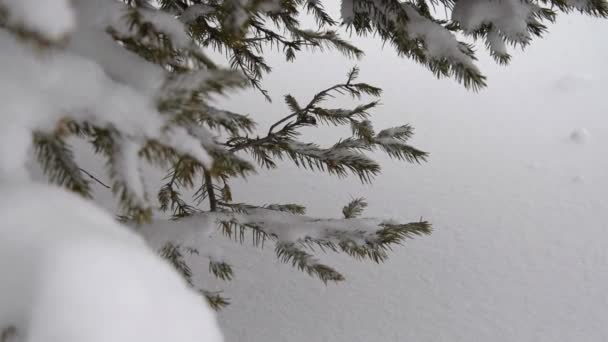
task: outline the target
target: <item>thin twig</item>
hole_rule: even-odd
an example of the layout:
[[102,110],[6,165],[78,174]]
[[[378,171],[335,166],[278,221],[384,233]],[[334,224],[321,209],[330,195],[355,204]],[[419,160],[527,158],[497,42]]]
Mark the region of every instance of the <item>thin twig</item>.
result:
[[183,161],[184,159],[184,157],[180,157],[177,162],[173,168],[173,174],[169,183],[168,184],[169,187],[172,188],[175,181],[176,181],[178,169]]
[[106,184],[93,175],[87,171],[81,168],[79,168],[79,170],[101,185],[108,189],[112,188]]
[[208,170],[204,169],[203,171],[204,175],[205,185],[207,189],[207,192],[209,200],[210,207],[210,211],[213,212],[217,211],[217,200],[213,186],[212,179],[210,172]]
[[294,113],[283,118],[275,123],[270,127],[268,132],[268,136],[272,135],[273,133],[274,128],[286,121],[300,114],[300,112],[296,112],[298,113]]

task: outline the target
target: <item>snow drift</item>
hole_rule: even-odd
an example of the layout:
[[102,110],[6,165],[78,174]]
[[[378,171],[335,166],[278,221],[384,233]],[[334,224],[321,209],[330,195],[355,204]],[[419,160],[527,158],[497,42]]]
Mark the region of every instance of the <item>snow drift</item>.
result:
[[30,342],[122,342],[142,341],[151,342],[210,342],[223,341],[212,312],[201,295],[190,289],[178,273],[151,250],[139,236],[115,222],[113,218],[91,203],[65,191],[48,186],[32,184],[16,185],[4,184],[0,199],[0,217],[4,218],[0,226],[0,272],[4,275],[0,286],[0,329],[16,328],[18,339]]

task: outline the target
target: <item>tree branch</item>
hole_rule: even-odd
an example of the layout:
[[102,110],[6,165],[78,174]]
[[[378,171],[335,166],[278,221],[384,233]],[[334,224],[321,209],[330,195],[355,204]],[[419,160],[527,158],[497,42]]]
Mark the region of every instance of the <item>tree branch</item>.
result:
[[210,172],[207,170],[205,168],[203,172],[204,176],[205,184],[209,200],[210,207],[210,211],[213,212],[217,211],[217,206],[218,204],[217,199],[215,195],[215,190],[213,186],[212,179]]
[[108,189],[112,188],[106,184],[90,173],[82,168],[79,168],[80,171],[85,174],[98,183]]
[[306,114],[313,109],[316,103],[321,99],[326,96],[332,91],[342,88],[351,89],[350,80],[344,84],[338,84],[321,91],[315,95],[306,107],[281,119],[270,126],[267,136],[262,138],[252,139],[231,148],[230,151],[235,152],[250,147],[273,141],[272,139],[284,132],[301,124],[303,121],[297,120],[290,124],[285,125],[282,129],[276,132],[273,132],[276,127],[293,118]]

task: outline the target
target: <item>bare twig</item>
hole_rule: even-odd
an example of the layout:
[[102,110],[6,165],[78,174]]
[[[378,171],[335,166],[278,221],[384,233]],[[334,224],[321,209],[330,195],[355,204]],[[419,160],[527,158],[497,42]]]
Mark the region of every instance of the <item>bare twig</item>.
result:
[[209,200],[210,207],[210,211],[213,212],[217,211],[217,199],[215,195],[215,190],[213,186],[212,179],[210,172],[208,170],[204,169],[204,173],[205,185],[207,189],[207,192]]
[[[81,168],[79,168],[80,171],[85,174],[98,183],[108,189],[112,188],[106,184],[93,175],[87,171]],[[2,342],[1,340],[0,342]]]

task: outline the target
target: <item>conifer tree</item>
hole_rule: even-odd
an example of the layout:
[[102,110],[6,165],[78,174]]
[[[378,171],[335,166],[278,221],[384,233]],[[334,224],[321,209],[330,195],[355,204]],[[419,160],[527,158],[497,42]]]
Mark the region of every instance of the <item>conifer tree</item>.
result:
[[[409,125],[376,129],[371,121],[382,90],[359,79],[359,69],[345,70],[345,78],[332,85],[318,85],[320,90],[309,99],[298,99],[288,94],[284,95],[285,116],[268,127],[257,127],[255,109],[250,117],[215,107],[212,98],[241,87],[253,87],[270,101],[276,96],[264,89],[263,76],[271,71],[263,51],[275,47],[291,62],[304,50],[320,51],[335,50],[352,59],[362,58],[363,52],[339,34],[343,29],[356,35],[373,35],[392,46],[400,56],[415,60],[438,77],[452,78],[474,92],[486,86],[486,79],[476,64],[475,45],[484,45],[499,64],[509,63],[508,45],[525,47],[536,37],[541,37],[559,14],[574,12],[600,17],[608,17],[608,2],[601,0],[342,0],[340,16],[328,14],[323,0],[44,0],[0,0],[0,65],[2,77],[0,85],[7,99],[0,105],[7,118],[0,143],[0,176],[6,178],[22,177],[28,148],[34,147],[36,158],[51,181],[87,198],[92,198],[91,185],[104,170],[85,171],[75,159],[69,139],[77,138],[87,142],[105,163],[109,185],[121,209],[118,218],[138,229],[160,222],[169,230],[173,224],[207,225],[240,243],[273,244],[278,259],[327,283],[345,279],[339,271],[318,261],[314,252],[328,250],[345,253],[357,259],[386,260],[390,248],[410,238],[432,232],[427,221],[404,223],[362,217],[367,204],[362,197],[345,204],[340,218],[324,219],[309,217],[303,205],[288,203],[271,204],[243,203],[232,195],[233,180],[258,170],[276,168],[280,160],[288,160],[300,167],[341,177],[352,176],[367,184],[382,171],[372,154],[381,153],[408,163],[426,162],[427,153],[410,144],[414,129]],[[193,287],[192,271],[184,255],[207,253],[180,241],[167,241],[159,253],[171,262]],[[300,129],[327,125],[351,127],[351,134],[326,147],[300,138]],[[166,170],[167,175],[158,192],[153,194],[141,180],[149,164]],[[234,278],[231,262],[210,257],[209,272],[226,282]],[[326,100],[336,96],[352,97],[353,105],[347,108],[330,108]],[[230,68],[221,68],[204,53],[210,49],[224,53]],[[219,308],[227,304],[226,298],[201,289],[213,307]],[[315,18],[315,27],[303,27],[299,20],[304,13]],[[158,221],[165,211],[173,220]],[[194,190],[195,199],[183,194]]]

